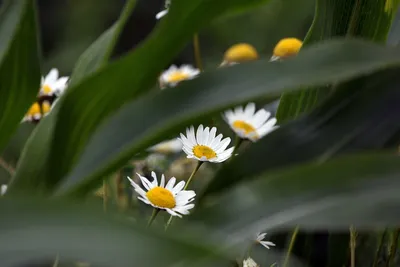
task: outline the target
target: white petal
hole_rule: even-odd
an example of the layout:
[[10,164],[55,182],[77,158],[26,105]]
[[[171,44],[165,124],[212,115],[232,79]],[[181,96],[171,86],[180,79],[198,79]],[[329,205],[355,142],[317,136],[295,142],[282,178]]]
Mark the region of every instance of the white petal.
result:
[[206,127],[204,130],[203,135],[203,139],[202,137],[203,143],[203,145],[207,145],[207,144],[209,137],[209,129],[210,131],[209,127]]
[[177,193],[181,192],[185,185],[185,181],[179,181],[181,182],[177,183],[175,187],[170,190],[175,194],[179,194]]
[[208,139],[206,143],[207,146],[211,146],[210,145],[215,138],[216,133],[217,129],[216,127],[212,127],[210,131]]
[[196,136],[197,140],[197,144],[202,145],[203,143],[203,133],[204,131],[202,123],[201,126],[200,124],[197,130]]
[[214,149],[217,154],[221,153],[227,148],[231,141],[231,138],[230,137],[226,137],[228,138],[223,139],[219,145],[220,146],[216,146],[215,149]]
[[163,173],[161,176],[160,187],[164,187],[165,185],[165,177]]
[[58,78],[59,75],[58,70],[59,69],[54,68],[53,67],[45,78],[44,81],[45,84],[52,83],[54,83]]
[[154,187],[153,185],[146,177],[142,176],[138,173],[137,174],[139,177],[144,187],[148,190],[152,189]]
[[246,117],[250,117],[249,118],[253,116],[255,111],[256,105],[255,107],[255,103],[248,103],[246,107],[245,106],[245,110],[244,112]]
[[258,128],[267,121],[271,114],[271,113],[267,111],[264,109],[259,109],[261,110],[257,111],[252,120],[252,124],[254,124],[254,127],[257,128]]
[[222,136],[224,135],[220,134],[210,143],[209,147],[213,149],[220,143],[222,138],[224,137]]
[[195,138],[195,133],[194,126],[191,126],[189,129],[189,133],[187,137],[188,137],[188,138],[193,144],[197,144],[196,137]]
[[164,187],[167,189],[171,191],[172,193],[172,190],[174,187],[176,180],[176,178],[175,177],[171,177],[168,182],[166,186]]
[[162,10],[161,12],[157,13],[155,17],[156,17],[157,20],[161,18],[167,14],[168,13],[168,9],[164,9],[166,10]]
[[173,216],[177,216],[181,218],[182,216],[179,214],[170,209],[166,208],[168,209],[165,209],[169,214]]

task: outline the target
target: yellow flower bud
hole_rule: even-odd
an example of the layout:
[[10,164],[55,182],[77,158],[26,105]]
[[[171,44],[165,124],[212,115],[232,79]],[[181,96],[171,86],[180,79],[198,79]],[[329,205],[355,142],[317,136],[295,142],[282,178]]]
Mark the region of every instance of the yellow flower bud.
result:
[[302,42],[298,39],[294,38],[284,38],[278,42],[273,51],[273,55],[271,59],[272,60],[281,59],[297,55],[302,46]]
[[248,61],[257,60],[258,58],[258,54],[256,50],[252,45],[245,43],[241,43],[234,45],[227,50],[224,55],[224,62],[221,64],[224,65],[234,63],[240,63]]

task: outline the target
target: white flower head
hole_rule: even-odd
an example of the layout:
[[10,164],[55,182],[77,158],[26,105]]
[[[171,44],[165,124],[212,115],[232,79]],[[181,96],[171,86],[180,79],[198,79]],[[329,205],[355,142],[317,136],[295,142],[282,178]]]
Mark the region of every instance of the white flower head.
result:
[[39,95],[46,95],[51,96],[55,95],[58,96],[62,94],[67,87],[67,84],[69,77],[59,77],[59,74],[58,69],[54,68],[50,70],[50,71],[46,77],[42,77],[40,90]]
[[279,127],[275,125],[277,121],[276,118],[270,118],[271,113],[265,110],[266,109],[261,109],[256,112],[256,107],[254,103],[249,103],[243,110],[242,106],[237,107],[233,110],[229,110],[225,112],[223,116],[225,120],[229,125],[232,130],[241,138],[250,140],[254,142],[276,129]]
[[185,181],[181,181],[175,185],[176,179],[175,177],[171,177],[165,186],[165,178],[164,173],[161,177],[160,185],[158,183],[156,173],[152,171],[153,182],[151,182],[146,178],[137,173],[145,190],[142,189],[139,184],[135,183],[132,179],[128,178],[131,184],[139,195],[138,199],[149,205],[153,206],[155,208],[166,210],[170,214],[174,216],[183,217],[180,215],[185,215],[189,214],[189,210],[193,208],[194,204],[189,203],[193,201],[196,194],[193,190],[183,190],[185,185]]
[[1,185],[0,190],[0,196],[4,195],[6,193],[8,186],[6,185]]
[[266,235],[268,234],[266,233],[258,233],[256,238],[256,242],[260,244],[265,247],[265,248],[270,249],[270,246],[274,246],[276,245],[272,242],[268,241],[262,241],[264,240]]
[[155,152],[163,154],[171,154],[180,152],[182,149],[182,144],[180,140],[176,138],[173,139],[165,141],[162,142],[149,148],[148,150],[152,152]]
[[259,266],[252,258],[248,257],[247,259],[243,260],[243,267],[259,267]]
[[157,16],[155,16],[157,20],[161,19],[163,17],[168,13],[170,4],[171,4],[171,1],[170,0],[166,0],[165,3],[164,8],[166,8],[155,15]]
[[160,79],[159,77],[160,86],[163,90],[166,86],[175,87],[179,82],[192,79],[199,75],[200,71],[190,65],[183,65],[179,67],[175,66],[177,65],[172,65],[172,66],[161,74]]
[[222,134],[216,135],[217,130],[216,127],[210,128],[208,127],[204,128],[202,124],[198,128],[196,134],[193,126],[186,129],[186,136],[181,133],[179,138],[183,145],[183,150],[187,155],[188,158],[192,158],[196,159],[200,161],[204,161],[216,163],[219,163],[224,161],[231,157],[234,147],[226,149],[232,140],[228,137],[222,140],[223,136]]

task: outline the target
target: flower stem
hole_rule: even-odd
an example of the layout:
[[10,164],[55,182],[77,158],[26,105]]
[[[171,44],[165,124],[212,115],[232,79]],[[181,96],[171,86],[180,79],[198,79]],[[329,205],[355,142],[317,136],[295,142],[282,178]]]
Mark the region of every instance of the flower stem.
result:
[[[186,183],[186,184],[183,190],[186,190],[191,181],[203,163],[202,161],[198,161],[197,165],[196,166],[192,172]],[[167,230],[169,226],[172,222],[173,218],[173,216],[171,215],[165,227],[165,231]]]
[[106,179],[103,179],[103,208],[104,212],[107,212],[107,198],[108,196]]
[[392,237],[390,246],[388,258],[386,266],[388,267],[392,267],[394,263],[393,262],[397,251],[398,241],[400,233],[400,229],[396,229],[394,233],[392,233]]
[[147,224],[147,228],[148,226],[149,228],[155,219],[160,210],[161,209],[154,208],[151,216]]
[[355,229],[353,225],[351,225],[350,228],[350,265],[351,267],[355,267],[355,256],[356,242],[356,238],[357,234]]
[[198,162],[195,168],[192,172],[186,183],[185,187],[184,188],[185,191],[187,188],[194,176],[197,172],[203,163],[202,161],[198,161]]
[[198,33],[195,33],[193,37],[193,43],[194,55],[196,66],[201,72],[203,70],[202,65],[201,55],[200,46],[199,37]]
[[287,267],[288,265],[289,260],[291,252],[292,252],[295,242],[296,239],[299,231],[299,227],[297,226],[294,230],[291,237],[288,248],[286,256],[283,264],[282,267]]
[[378,266],[378,262],[380,255],[382,252],[384,241],[387,233],[387,229],[384,229],[384,230],[380,236],[378,243],[377,249],[375,255],[372,267],[376,267]]
[[238,136],[236,136],[235,140],[234,149],[232,153],[232,158],[234,157],[237,151],[244,140],[245,139],[243,139]]

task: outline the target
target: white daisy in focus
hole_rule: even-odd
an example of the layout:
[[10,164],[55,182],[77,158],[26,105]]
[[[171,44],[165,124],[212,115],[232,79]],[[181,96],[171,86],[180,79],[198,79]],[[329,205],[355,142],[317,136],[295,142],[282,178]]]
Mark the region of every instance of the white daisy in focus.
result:
[[243,267],[259,267],[259,266],[252,258],[248,257],[247,259],[243,260]]
[[203,162],[205,161],[215,163],[219,163],[224,161],[231,157],[234,147],[226,149],[232,140],[228,137],[222,140],[223,134],[216,135],[217,127],[209,128],[210,127],[203,128],[203,124],[198,127],[196,134],[193,126],[186,129],[186,136],[181,133],[179,139],[183,145],[183,150],[187,155],[188,158],[193,158]]
[[271,113],[265,110],[266,109],[261,109],[256,112],[256,107],[254,103],[249,103],[244,109],[241,106],[237,107],[233,110],[229,110],[224,112],[223,116],[225,120],[229,125],[234,132],[241,138],[250,140],[254,142],[276,129],[279,127],[275,125],[277,121],[276,118],[270,118]]
[[170,0],[166,0],[165,3],[164,8],[166,8],[155,15],[157,16],[155,16],[157,20],[161,19],[163,17],[168,13],[170,4],[171,2]]
[[148,151],[155,152],[163,154],[172,154],[180,152],[182,149],[182,145],[181,141],[176,138],[170,140],[164,141],[156,145],[149,148]]
[[257,235],[256,242],[260,244],[265,247],[265,248],[270,249],[270,246],[274,246],[276,245],[272,242],[268,241],[262,241],[264,240],[266,235],[268,234],[266,233],[258,233]]
[[41,87],[39,93],[39,95],[46,95],[51,96],[55,95],[58,96],[62,94],[67,87],[67,84],[69,77],[59,77],[59,73],[57,69],[53,67],[50,71],[46,77],[42,77],[41,83]]
[[196,194],[193,190],[183,190],[185,185],[185,181],[181,181],[175,185],[176,179],[175,177],[171,177],[165,186],[165,178],[164,173],[161,177],[160,185],[158,184],[157,177],[154,171],[151,175],[154,179],[151,183],[147,178],[142,176],[139,173],[138,175],[145,190],[144,190],[137,184],[131,179],[128,177],[131,184],[139,195],[137,198],[147,204],[159,209],[165,210],[173,216],[183,217],[180,215],[185,215],[189,214],[189,210],[193,208],[195,204],[188,204],[193,201]]
[[1,185],[0,192],[0,196],[4,195],[6,193],[8,186],[6,185]]
[[171,65],[170,68],[162,73],[159,79],[161,89],[163,89],[167,86],[173,87],[175,86],[180,82],[185,80],[189,80],[195,78],[200,72],[200,70],[195,68],[190,65],[183,65],[179,67],[175,66],[177,65]]

